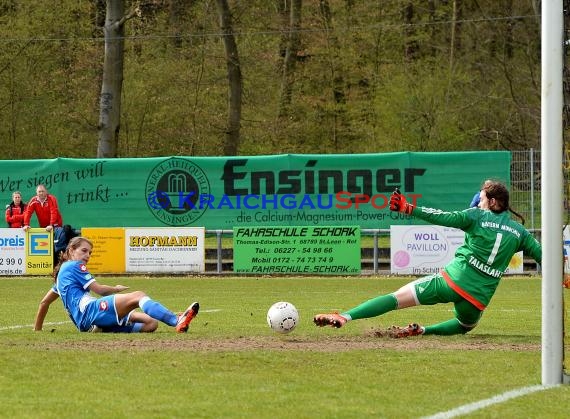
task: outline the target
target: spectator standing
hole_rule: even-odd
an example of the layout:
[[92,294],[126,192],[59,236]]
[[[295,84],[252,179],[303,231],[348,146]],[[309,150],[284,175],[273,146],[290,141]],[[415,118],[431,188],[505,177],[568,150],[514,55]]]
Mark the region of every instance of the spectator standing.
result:
[[28,203],[23,218],[23,226],[24,230],[28,230],[30,227],[31,216],[35,213],[40,227],[46,229],[46,231],[51,231],[56,227],[61,227],[63,224],[62,216],[59,210],[56,197],[48,193],[45,185],[41,184],[36,187],[36,196],[32,197]]
[[6,211],[5,218],[7,223],[10,228],[19,228],[23,227],[24,223],[24,212],[26,208],[26,204],[22,201],[22,197],[21,192],[17,191],[12,193],[12,202],[6,206]]

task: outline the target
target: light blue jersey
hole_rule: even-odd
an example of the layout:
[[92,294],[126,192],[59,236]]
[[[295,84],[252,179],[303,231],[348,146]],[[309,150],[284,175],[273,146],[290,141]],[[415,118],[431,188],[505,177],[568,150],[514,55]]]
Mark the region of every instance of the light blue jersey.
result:
[[55,290],[59,295],[67,312],[73,322],[80,331],[88,331],[91,327],[95,325],[110,331],[118,331],[129,332],[132,327],[128,322],[128,316],[119,320],[116,312],[114,295],[105,296],[97,299],[90,294],[89,286],[96,280],[89,272],[85,264],[81,261],[67,261],[62,264],[58,274],[55,286]]

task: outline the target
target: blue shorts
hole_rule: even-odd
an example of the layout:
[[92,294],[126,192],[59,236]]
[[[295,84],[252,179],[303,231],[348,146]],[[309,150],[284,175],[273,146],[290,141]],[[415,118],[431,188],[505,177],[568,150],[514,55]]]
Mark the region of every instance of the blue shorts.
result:
[[127,333],[132,332],[133,324],[129,322],[130,314],[122,318],[118,318],[115,305],[115,295],[108,295],[92,301],[88,303],[85,309],[80,327],[79,326],[80,331],[89,331],[93,325],[100,327],[105,332],[122,332]]

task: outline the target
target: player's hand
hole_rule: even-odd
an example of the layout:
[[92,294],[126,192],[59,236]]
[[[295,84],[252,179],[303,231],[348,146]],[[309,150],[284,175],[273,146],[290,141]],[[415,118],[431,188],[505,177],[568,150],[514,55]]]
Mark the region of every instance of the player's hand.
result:
[[405,198],[400,192],[397,187],[390,197],[389,206],[391,211],[395,211],[407,214],[407,215],[411,215],[414,208],[414,206],[408,203]]
[[120,285],[116,285],[115,288],[116,291],[114,292],[118,293],[126,290],[130,288],[128,286]]

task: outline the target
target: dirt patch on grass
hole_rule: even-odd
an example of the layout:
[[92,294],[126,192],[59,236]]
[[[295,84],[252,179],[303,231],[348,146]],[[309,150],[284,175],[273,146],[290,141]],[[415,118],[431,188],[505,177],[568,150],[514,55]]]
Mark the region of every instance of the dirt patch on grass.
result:
[[362,350],[445,350],[540,351],[540,344],[504,342],[498,343],[492,339],[465,338],[461,341],[455,338],[435,337],[414,337],[403,339],[395,339],[384,337],[375,337],[371,331],[370,335],[360,336],[327,336],[315,338],[297,338],[293,335],[279,335],[263,337],[242,337],[218,339],[207,339],[199,338],[190,334],[186,335],[151,336],[143,335],[115,335],[111,340],[109,335],[100,338],[94,334],[91,339],[82,338],[81,340],[60,342],[56,345],[44,342],[40,345],[45,349],[63,350],[61,349],[107,351],[111,350],[150,351],[168,350],[177,351],[235,351],[268,350],[331,352]]

